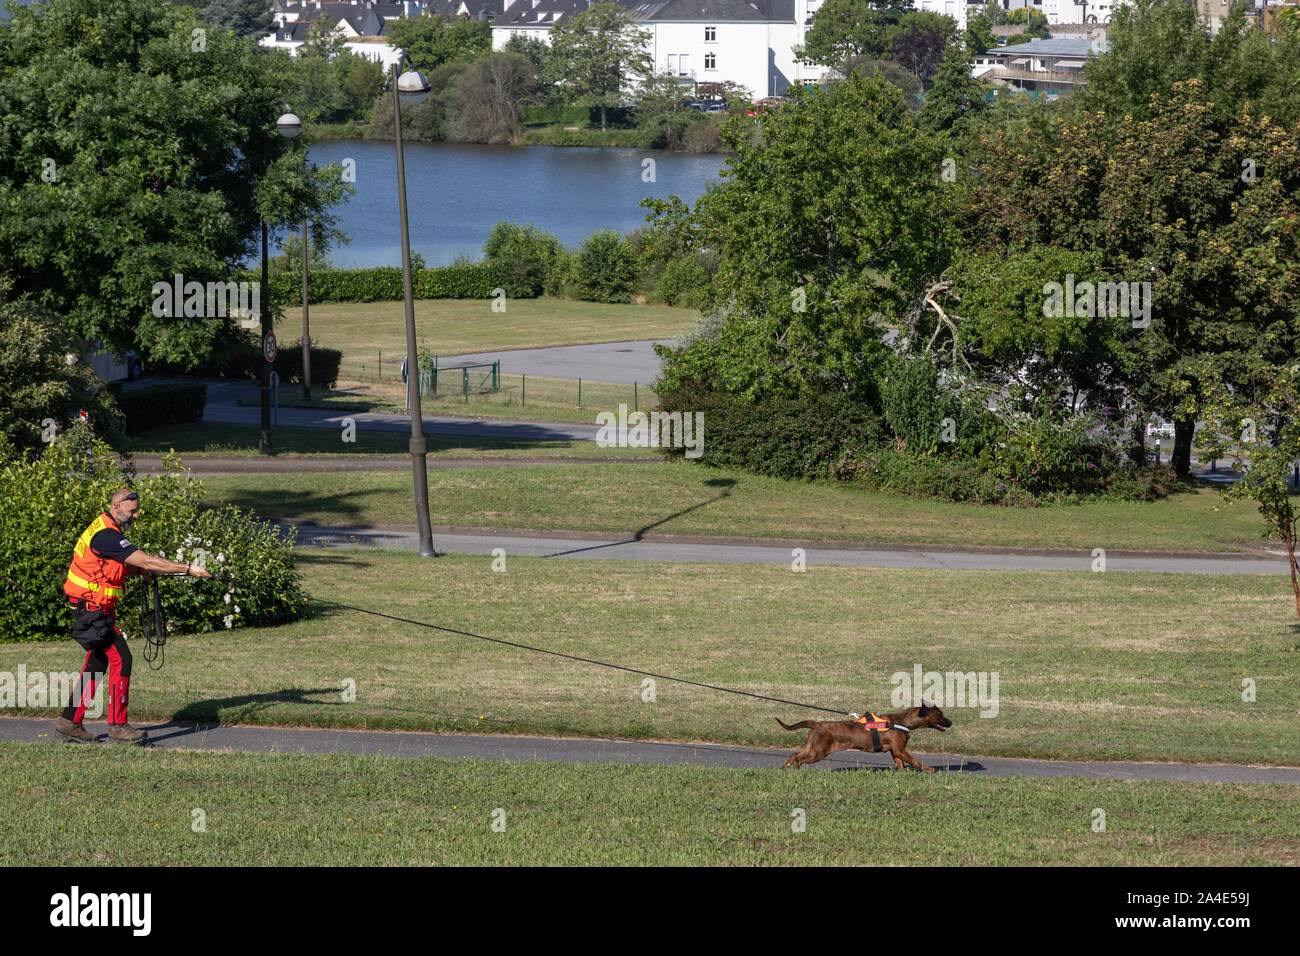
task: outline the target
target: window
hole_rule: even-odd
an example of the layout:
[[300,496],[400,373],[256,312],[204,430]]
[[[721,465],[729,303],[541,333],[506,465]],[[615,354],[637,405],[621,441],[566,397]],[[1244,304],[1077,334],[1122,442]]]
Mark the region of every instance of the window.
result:
[[704,55],[704,66],[705,70],[716,70],[716,54],[711,52]]
[[679,56],[678,75],[684,77],[691,75],[689,67],[689,54],[680,54]]
[[676,73],[677,67],[677,55],[668,53],[666,65],[668,74],[672,74]]
[[707,26],[703,29],[705,34],[704,39],[706,43],[711,43],[716,42],[716,26]]

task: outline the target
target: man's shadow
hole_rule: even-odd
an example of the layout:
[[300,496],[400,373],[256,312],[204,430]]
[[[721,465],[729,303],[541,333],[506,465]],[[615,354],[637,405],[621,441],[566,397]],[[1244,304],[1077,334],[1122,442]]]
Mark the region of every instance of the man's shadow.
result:
[[[149,742],[153,743],[178,737],[199,734],[221,726],[223,712],[229,721],[231,717],[242,718],[280,704],[296,704],[320,706],[343,706],[340,696],[341,689],[337,686],[312,689],[288,688],[272,692],[227,697],[194,702],[176,711],[168,721],[144,728],[149,731]],[[321,695],[327,695],[332,699],[321,699]]]

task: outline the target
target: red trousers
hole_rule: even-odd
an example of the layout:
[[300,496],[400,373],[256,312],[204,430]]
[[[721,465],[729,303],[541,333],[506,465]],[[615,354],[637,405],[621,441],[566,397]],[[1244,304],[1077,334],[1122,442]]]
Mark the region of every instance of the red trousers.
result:
[[[112,616],[100,612],[81,611],[74,635],[87,651],[79,679],[63,712],[64,718],[79,724],[83,721],[87,708],[93,700],[98,682],[107,671],[108,677],[107,721],[110,725],[128,723],[128,701],[132,656],[126,641]],[[83,620],[81,614],[101,616],[91,621]]]

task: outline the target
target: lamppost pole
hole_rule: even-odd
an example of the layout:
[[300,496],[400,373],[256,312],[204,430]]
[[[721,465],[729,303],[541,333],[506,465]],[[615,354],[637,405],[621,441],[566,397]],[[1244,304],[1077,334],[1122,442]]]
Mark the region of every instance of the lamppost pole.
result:
[[429,510],[426,455],[427,446],[423,430],[411,265],[400,101],[403,94],[413,98],[427,95],[429,84],[422,74],[414,71],[399,75],[399,63],[394,63],[391,70],[394,102],[394,124],[397,162],[397,180],[403,277],[408,374],[407,379],[411,434],[409,445],[413,480],[420,554],[425,557],[438,556],[433,546]]
[[308,224],[305,218],[302,225],[302,289],[303,333],[301,343],[302,353],[304,399],[311,400],[311,344],[309,322],[309,307]]
[[[269,307],[270,292],[268,254],[268,227],[264,218],[260,217],[261,268],[259,302],[261,341],[261,357],[259,363],[260,431],[259,452],[268,456],[272,451],[271,424],[271,389],[270,374],[273,366],[267,357],[270,352],[269,342],[273,331]],[[265,176],[268,163],[268,150],[267,141],[263,139],[262,152],[262,171]]]

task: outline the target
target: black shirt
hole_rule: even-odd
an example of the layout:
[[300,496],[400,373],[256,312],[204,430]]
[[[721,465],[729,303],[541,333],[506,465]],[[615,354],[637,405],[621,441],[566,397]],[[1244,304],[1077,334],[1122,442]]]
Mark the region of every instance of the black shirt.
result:
[[129,541],[122,532],[106,528],[96,533],[91,539],[90,548],[96,556],[102,559],[124,562],[132,554],[139,550],[136,546]]

